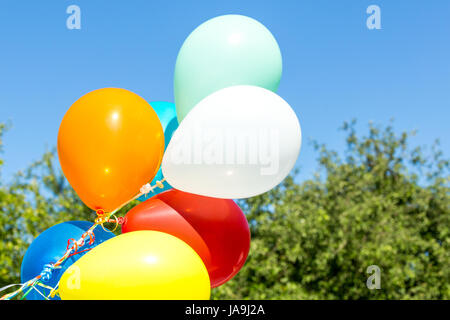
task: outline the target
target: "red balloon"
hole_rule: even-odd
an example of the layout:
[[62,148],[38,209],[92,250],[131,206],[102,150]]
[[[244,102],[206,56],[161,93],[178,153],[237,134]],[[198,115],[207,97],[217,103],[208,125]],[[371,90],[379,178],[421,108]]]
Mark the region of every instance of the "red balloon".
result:
[[175,236],[187,243],[197,252],[202,259],[209,273],[212,289],[228,281],[241,269],[248,255],[250,244],[250,230],[244,214],[237,204],[232,200],[207,197],[183,192],[175,189],[171,189],[155,196],[135,207],[126,214],[122,229],[122,233],[141,230],[152,230],[164,232]]

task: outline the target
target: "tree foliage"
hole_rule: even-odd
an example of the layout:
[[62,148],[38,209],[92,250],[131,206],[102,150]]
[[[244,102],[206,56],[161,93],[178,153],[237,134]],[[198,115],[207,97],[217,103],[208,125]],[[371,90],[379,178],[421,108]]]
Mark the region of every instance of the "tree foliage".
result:
[[[450,299],[450,230],[449,163],[435,144],[426,157],[421,147],[411,149],[408,145],[411,134],[403,133],[397,136],[391,126],[380,128],[370,124],[367,136],[358,136],[354,122],[344,124],[343,129],[347,134],[347,149],[342,155],[316,142],[319,170],[313,179],[297,183],[292,175],[279,186],[263,195],[243,200],[239,202],[247,216],[252,234],[251,250],[246,264],[236,277],[224,285],[213,290],[213,298],[220,299]],[[57,166],[54,152],[46,152],[42,159],[16,175],[13,183],[0,183],[0,286],[19,282],[20,263],[26,249],[34,237],[47,228],[59,222],[78,219],[93,221],[95,214],[81,202]],[[369,290],[366,285],[367,269],[372,264],[381,268],[381,289]],[[5,127],[0,125],[0,147],[1,134]]]
[[[450,299],[450,230],[448,174],[449,161],[442,159],[442,154],[434,146],[429,157],[424,156],[421,148],[408,149],[408,134],[395,135],[392,126],[380,129],[370,124],[368,136],[358,137],[353,122],[342,127],[347,133],[347,149],[342,158],[324,145],[314,144],[319,153],[319,172],[314,179],[296,185],[292,176],[269,193],[245,200],[241,204],[247,213],[252,233],[252,242],[248,261],[240,273],[231,281],[214,291],[214,298],[247,299]],[[365,284],[369,275],[366,271],[369,265],[378,265],[381,270],[381,289],[369,290]]]

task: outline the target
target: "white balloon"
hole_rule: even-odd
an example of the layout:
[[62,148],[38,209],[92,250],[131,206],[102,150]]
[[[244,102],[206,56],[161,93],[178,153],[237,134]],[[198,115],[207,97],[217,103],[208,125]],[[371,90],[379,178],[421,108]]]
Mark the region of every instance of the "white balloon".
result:
[[301,129],[297,116],[288,103],[272,91],[256,86],[240,85],[221,89],[208,96],[198,103],[187,115],[174,133],[164,155],[162,163],[162,171],[169,184],[182,191],[211,197],[231,199],[246,198],[262,194],[279,184],[289,173],[293,167],[299,154],[301,143]]

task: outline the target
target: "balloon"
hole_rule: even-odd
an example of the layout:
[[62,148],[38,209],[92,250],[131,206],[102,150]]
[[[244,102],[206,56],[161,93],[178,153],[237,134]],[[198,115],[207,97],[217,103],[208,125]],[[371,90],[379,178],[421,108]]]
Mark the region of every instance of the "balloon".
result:
[[274,93],[261,87],[249,86],[232,86],[218,91],[205,98],[188,114],[175,132],[163,157],[162,172],[168,182],[175,188],[186,192],[213,197],[231,199],[252,197],[270,190],[282,181],[289,173],[293,167],[299,154],[301,143],[301,128],[296,114],[284,100]]
[[122,229],[123,233],[140,230],[154,230],[169,233],[184,241],[189,245],[199,254],[208,270],[212,289],[228,281],[241,269],[248,255],[250,244],[250,233],[248,224],[244,214],[234,200],[211,198],[187,193],[173,189],[155,196],[148,200],[138,205],[126,214]]
[[90,92],[79,99],[69,109],[63,119],[58,133],[58,154],[62,169],[69,182],[83,202],[93,210],[101,209],[110,212],[136,195],[142,186],[153,178],[158,170],[164,150],[164,137],[161,124],[156,113],[144,99],[128,90],[116,88],[105,88]]
[[180,123],[192,108],[204,98],[216,91],[234,85],[253,85],[276,91],[280,81],[282,70],[282,60],[279,47],[275,39],[268,29],[254,19],[240,15],[224,15],[206,21],[194,30],[183,43],[178,55],[175,68],[174,83],[174,93],[178,119]]
[[192,248],[178,238],[165,233],[154,231],[137,231],[120,235],[100,245],[88,253],[71,266],[63,275],[60,282],[59,293],[63,300],[93,299],[100,300],[154,300],[186,300],[209,299],[210,295],[210,284],[207,271],[202,261]]
[[[22,283],[32,279],[42,272],[46,264],[53,264],[61,258],[65,254],[69,239],[73,239],[77,242],[87,230],[92,227],[93,223],[85,221],[72,221],[61,223],[53,226],[42,233],[33,241],[27,250],[23,259],[21,267],[21,279]],[[61,268],[56,268],[51,271],[51,275],[49,279],[42,278],[42,283],[47,286],[55,287],[65,270],[86,253],[81,251],[80,253],[69,257],[61,264]],[[95,237],[94,244],[89,244],[90,237],[86,237],[85,244],[78,250],[90,249],[105,241],[114,237],[115,235],[98,227],[93,232]],[[29,300],[44,300],[44,297],[34,290],[33,290],[25,297]],[[46,296],[50,293],[49,289],[38,286],[36,287]],[[56,295],[52,300],[60,300]]]
[[[150,104],[157,114],[162,126],[164,132],[165,148],[166,148],[174,132],[178,126],[178,121],[177,121],[175,105],[173,103],[167,102],[158,101],[156,102],[151,102]],[[151,196],[162,192],[171,189],[171,186],[166,182],[164,182],[164,188],[156,188],[151,192],[138,198],[138,200],[143,201],[147,200]],[[159,169],[156,175],[152,181],[151,180],[151,185],[155,185],[157,181],[162,181],[163,177],[161,169]]]

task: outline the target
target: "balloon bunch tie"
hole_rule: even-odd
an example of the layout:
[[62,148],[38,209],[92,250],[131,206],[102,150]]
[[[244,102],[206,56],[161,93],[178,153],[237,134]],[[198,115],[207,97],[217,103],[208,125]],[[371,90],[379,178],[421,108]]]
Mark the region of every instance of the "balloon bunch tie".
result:
[[[87,248],[83,250],[78,250],[86,244],[85,239],[85,238],[81,237],[78,241],[72,238],[68,240],[67,251],[68,251],[72,252],[67,256],[70,257],[77,254],[91,250],[91,248]],[[95,237],[92,231],[90,233],[89,231],[90,240],[88,244],[91,245],[94,243]],[[88,234],[89,233],[84,234],[87,236]]]
[[96,223],[100,224],[102,223],[104,218],[106,215],[104,210],[102,209],[97,209],[96,211],[97,217],[95,221]]
[[151,183],[148,183],[144,185],[140,188],[140,193],[143,194],[147,194],[152,191],[153,188],[152,187],[150,184]]
[[66,250],[68,250],[72,249],[72,253],[74,253],[78,251],[79,247],[81,247],[84,243],[83,239],[79,239],[78,241],[72,238],[68,239],[68,242]]
[[140,188],[140,194],[137,196],[146,195],[151,192],[154,192],[154,189],[157,188],[163,189],[164,188],[164,184],[165,178],[161,179],[163,180],[158,180],[156,181],[154,186],[153,186],[149,183],[148,183],[144,185]]
[[108,222],[109,218],[111,214],[107,214],[103,209],[98,209],[97,211],[96,209],[97,218],[95,219],[95,223],[99,225],[103,225],[103,223]]
[[[108,232],[114,232],[120,224],[123,224],[124,220],[124,218],[120,217],[116,217],[114,213],[106,213],[101,209],[100,209],[96,211],[97,215],[97,218],[95,219],[95,223],[102,226],[103,229]],[[113,229],[109,230],[104,227],[104,223],[115,223],[115,225]],[[114,211],[115,212],[117,211],[125,205],[128,203],[126,203]],[[111,216],[115,217],[113,218],[115,219],[110,219]]]
[[83,234],[82,238],[85,239],[88,235],[89,237],[89,242],[88,244],[90,245],[94,244],[95,240],[95,235],[93,231],[94,230],[88,230]]
[[52,272],[54,268],[55,267],[51,264],[45,264],[43,269],[41,273],[40,272],[40,277],[42,281],[46,282],[50,280],[52,276]]
[[163,185],[164,180],[164,178],[162,181],[158,180],[157,182],[156,180],[156,186],[162,189],[164,188],[164,183]]

